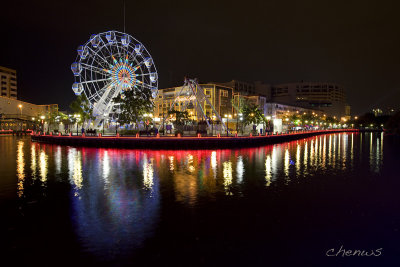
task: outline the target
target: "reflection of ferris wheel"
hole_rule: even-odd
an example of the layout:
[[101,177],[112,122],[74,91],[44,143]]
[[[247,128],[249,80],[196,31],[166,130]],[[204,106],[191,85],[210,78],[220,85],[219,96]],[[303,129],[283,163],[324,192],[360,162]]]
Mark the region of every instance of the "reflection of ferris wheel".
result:
[[154,98],[157,94],[158,82],[158,78],[157,71],[151,56],[144,46],[137,40],[127,34],[115,31],[110,31],[102,33],[93,34],[88,41],[77,49],[78,54],[77,61],[71,65],[71,69],[75,77],[75,81],[71,87],[77,96],[83,92],[88,99],[93,109],[93,115],[98,117],[111,113],[114,105],[112,99],[125,90],[137,90],[141,91],[150,90]]

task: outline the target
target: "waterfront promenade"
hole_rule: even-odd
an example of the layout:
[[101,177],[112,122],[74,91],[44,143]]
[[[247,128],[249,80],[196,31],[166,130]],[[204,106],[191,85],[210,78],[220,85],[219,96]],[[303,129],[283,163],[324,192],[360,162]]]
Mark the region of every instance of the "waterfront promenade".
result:
[[32,134],[31,139],[36,142],[50,143],[55,144],[73,146],[108,147],[124,148],[159,149],[184,149],[227,148],[252,147],[283,142],[296,140],[317,135],[344,132],[358,132],[358,129],[333,129],[331,130],[305,131],[272,135],[245,136],[225,137],[227,136],[207,137],[203,137],[199,135],[196,137],[167,137],[153,136],[155,137],[141,136],[124,137],[116,136],[74,136],[52,135],[46,135]]

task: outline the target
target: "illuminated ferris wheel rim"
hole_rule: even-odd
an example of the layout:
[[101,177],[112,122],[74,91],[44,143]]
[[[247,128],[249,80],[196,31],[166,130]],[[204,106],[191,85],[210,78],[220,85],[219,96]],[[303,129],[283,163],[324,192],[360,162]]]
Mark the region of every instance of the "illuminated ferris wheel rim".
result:
[[75,78],[72,88],[76,95],[84,93],[89,100],[92,107],[97,107],[101,113],[105,112],[109,113],[112,102],[112,98],[125,90],[150,90],[154,99],[158,91],[158,75],[156,67],[150,54],[143,44],[132,36],[128,34],[116,31],[108,31],[92,35],[84,45],[79,46],[77,50],[78,54],[76,61],[70,66]]

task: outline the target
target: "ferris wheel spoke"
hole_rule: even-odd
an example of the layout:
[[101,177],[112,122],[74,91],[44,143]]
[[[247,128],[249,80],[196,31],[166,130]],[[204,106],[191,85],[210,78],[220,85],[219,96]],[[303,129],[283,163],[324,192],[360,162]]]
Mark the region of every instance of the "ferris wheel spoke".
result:
[[105,42],[104,42],[103,38],[100,38],[100,39],[103,44],[104,45],[100,48],[105,48],[107,51],[108,49],[108,51],[110,55],[111,56],[112,56],[112,52]]
[[110,78],[103,79],[91,80],[81,82],[81,84],[93,83],[98,82],[106,81],[110,81],[112,80],[111,76]]
[[149,76],[151,73],[150,72],[148,73],[136,74],[137,77],[145,76]]
[[141,68],[144,64],[145,60],[143,60],[134,66],[132,67],[135,69]]
[[[128,56],[131,61],[135,63],[134,64],[138,65],[141,64],[137,62],[139,62],[143,63],[144,61],[143,54],[140,55],[136,54],[137,53],[133,51],[131,54],[130,52]],[[141,60],[143,61],[140,61]]]
[[89,65],[85,63],[81,63],[82,67],[85,69],[96,72],[97,73],[103,75],[109,75],[109,72],[105,70],[107,69],[102,69],[98,67],[92,66],[94,65]]
[[136,80],[137,83],[142,86],[148,89],[153,90],[157,88],[155,87],[150,85],[142,81],[138,80]]
[[[87,46],[89,50],[94,54],[91,55],[95,55],[98,57],[93,56],[94,60],[98,63],[104,67],[108,68],[109,64],[109,62],[105,59],[103,55],[101,55],[97,52],[93,50],[88,46]],[[98,60],[96,60],[97,57],[101,59],[106,65],[102,65]]]

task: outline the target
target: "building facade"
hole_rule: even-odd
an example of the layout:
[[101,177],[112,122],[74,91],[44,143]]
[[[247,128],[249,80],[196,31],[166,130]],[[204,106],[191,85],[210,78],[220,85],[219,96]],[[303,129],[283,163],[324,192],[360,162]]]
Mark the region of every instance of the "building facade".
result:
[[300,106],[305,108],[322,110],[331,116],[344,117],[350,116],[350,107],[346,102],[346,94],[344,88],[337,84],[331,83],[309,82],[300,82],[296,83],[291,83],[272,85],[271,92],[272,101],[294,106]]
[[0,96],[5,97],[16,99],[17,99],[17,77],[16,70],[0,66]]
[[265,97],[267,101],[270,101],[271,97],[271,86],[268,84],[263,83],[259,81],[253,82],[247,82],[235,80],[231,80],[233,81],[226,82],[220,83],[222,82],[214,83],[221,85],[232,88],[233,90],[234,95],[252,96],[256,95],[260,95]]
[[38,105],[2,96],[0,96],[0,130],[4,129],[5,130],[11,129],[14,130],[27,129],[31,129],[40,122],[43,115],[47,120],[51,113],[58,112],[58,104],[42,105]]
[[[211,118],[215,115],[211,106],[204,100],[199,103],[196,100],[194,96],[188,87],[185,87],[182,91],[182,87],[171,87],[173,88],[159,89],[158,94],[154,102],[154,114],[155,122],[167,117],[168,111],[173,109],[177,111],[188,111],[190,119],[197,121],[203,118],[202,112],[209,118]],[[206,84],[200,84],[200,86],[194,90],[202,90],[199,88],[201,87],[206,98],[207,97],[213,107],[220,115],[222,117],[226,114],[231,113],[232,109],[232,104],[233,90],[231,88],[213,83],[208,83]]]

